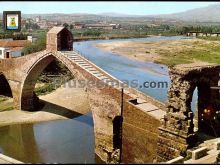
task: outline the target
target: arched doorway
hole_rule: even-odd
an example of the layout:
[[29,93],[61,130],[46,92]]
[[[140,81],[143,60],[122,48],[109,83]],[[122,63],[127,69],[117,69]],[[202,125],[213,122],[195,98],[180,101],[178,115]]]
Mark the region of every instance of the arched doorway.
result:
[[191,105],[191,109],[194,115],[193,123],[194,125],[194,132],[197,132],[198,130],[198,89],[196,86],[193,92]]
[[69,51],[67,50],[72,50],[73,45],[72,47],[73,39],[72,35],[67,29],[63,29],[60,33],[59,36],[60,34],[60,46],[61,50],[65,50]]

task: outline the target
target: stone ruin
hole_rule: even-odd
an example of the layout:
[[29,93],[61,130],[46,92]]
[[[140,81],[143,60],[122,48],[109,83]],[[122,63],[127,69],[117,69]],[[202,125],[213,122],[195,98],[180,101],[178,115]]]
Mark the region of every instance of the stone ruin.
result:
[[[187,149],[188,149],[196,145],[199,139],[199,135],[202,133],[208,134],[215,137],[220,135],[220,124],[219,126],[220,118],[220,107],[220,95],[218,86],[220,69],[220,65],[204,63],[197,64],[185,64],[179,65],[169,70],[171,81],[171,86],[168,92],[167,112],[162,122],[162,126],[159,129],[159,137],[157,151],[157,162],[165,162],[175,158],[181,155],[185,158]],[[197,109],[193,112],[191,108],[191,104],[193,96],[193,91],[197,88],[198,92]]]

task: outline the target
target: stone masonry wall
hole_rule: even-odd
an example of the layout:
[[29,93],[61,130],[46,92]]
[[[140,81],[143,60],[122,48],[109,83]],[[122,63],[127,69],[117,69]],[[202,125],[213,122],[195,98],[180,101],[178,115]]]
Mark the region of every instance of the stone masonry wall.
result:
[[152,163],[155,161],[157,153],[157,149],[156,151],[159,132],[158,127],[161,125],[160,120],[157,119],[145,112],[136,107],[136,106],[128,101],[126,101],[124,106],[123,119],[123,127],[122,146],[122,150],[123,154],[122,157],[122,162],[125,163]]

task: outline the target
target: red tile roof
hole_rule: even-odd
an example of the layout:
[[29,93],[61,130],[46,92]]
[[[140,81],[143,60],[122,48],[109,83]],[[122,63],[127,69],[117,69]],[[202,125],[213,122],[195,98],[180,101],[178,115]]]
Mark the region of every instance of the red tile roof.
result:
[[9,41],[5,40],[0,40],[0,47],[23,47],[28,44],[31,43],[30,41],[26,40],[14,40],[10,41],[9,39]]
[[14,47],[10,49],[9,50],[13,52],[16,51],[20,51],[24,48],[22,47]]

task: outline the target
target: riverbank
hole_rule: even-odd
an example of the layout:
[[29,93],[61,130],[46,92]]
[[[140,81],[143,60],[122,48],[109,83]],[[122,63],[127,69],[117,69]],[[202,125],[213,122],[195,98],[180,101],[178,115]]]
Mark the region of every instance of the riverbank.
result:
[[90,36],[78,37],[74,37],[74,41],[79,42],[77,41],[82,41],[97,40],[107,40],[112,39],[110,40],[119,39],[128,39],[139,38],[154,37],[160,37],[160,35],[142,35],[138,36],[107,36],[109,37],[101,36],[98,37],[94,36],[95,37]]
[[119,41],[103,43],[99,43],[94,46],[109,52],[122,55],[127,57],[131,59],[142,61],[149,61],[164,64],[168,66],[173,66],[179,64],[184,64],[202,62],[216,63],[220,63],[220,43],[217,41],[212,41],[201,39],[189,39],[185,40],[170,40],[138,41]]
[[[67,84],[71,82],[67,82],[59,88],[52,92],[52,93],[42,96],[39,97],[41,101],[44,105],[42,109],[38,111],[34,112],[23,111],[17,110],[6,110],[0,111],[0,126],[11,125],[11,124],[32,123],[47,121],[73,118],[87,113],[90,112],[89,104],[87,99],[87,95],[83,88],[72,88]],[[8,99],[7,102],[13,103],[13,99]],[[1,102],[2,105],[5,102]]]

